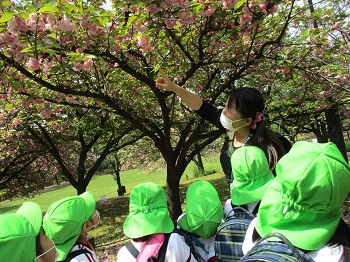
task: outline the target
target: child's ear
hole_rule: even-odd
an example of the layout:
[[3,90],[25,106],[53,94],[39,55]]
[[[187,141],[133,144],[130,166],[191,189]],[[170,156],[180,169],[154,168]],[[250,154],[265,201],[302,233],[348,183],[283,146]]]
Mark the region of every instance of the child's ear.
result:
[[89,219],[89,221],[85,222],[83,226],[83,231],[87,233],[88,232],[92,229],[92,223]]

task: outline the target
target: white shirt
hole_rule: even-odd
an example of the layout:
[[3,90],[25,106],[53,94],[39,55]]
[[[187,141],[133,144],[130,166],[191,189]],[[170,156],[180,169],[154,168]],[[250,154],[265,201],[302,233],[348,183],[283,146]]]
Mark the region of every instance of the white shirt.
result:
[[201,262],[207,262],[210,258],[215,256],[215,249],[214,243],[215,239],[215,235],[213,235],[213,236],[209,238],[199,237],[198,240],[203,244],[204,250],[200,247],[194,242],[194,246],[196,250],[196,252],[200,257],[198,261]]
[[[347,262],[345,259],[344,251],[344,247],[340,245],[341,246],[335,246],[325,245],[325,246],[318,250],[313,251],[306,253],[306,254],[316,262]],[[255,227],[256,222],[256,218],[254,218],[249,226],[243,243],[242,250],[245,255],[255,244],[256,243],[252,241],[253,231]]]
[[[169,239],[166,252],[165,258],[165,262],[187,262],[185,261],[193,262],[197,262],[190,252],[190,248],[188,246],[183,240],[180,235],[176,233],[172,233]],[[136,260],[124,245],[119,251],[117,255],[117,262],[132,262],[136,261]],[[143,246],[144,246],[146,242],[135,242],[131,240],[132,243],[139,252]],[[190,260],[187,259],[190,257]]]
[[77,243],[76,246],[75,244],[70,252],[70,253],[77,250],[84,249],[88,250],[91,253],[84,253],[72,258],[71,262],[99,262],[98,258],[97,258],[96,254],[91,245],[86,245],[82,243]]
[[[226,218],[228,214],[229,215],[231,216],[234,215],[234,211],[233,211],[231,199],[229,199],[225,202],[224,209],[224,214]],[[245,204],[248,206],[248,210],[251,214],[253,212],[257,205],[260,201],[260,200],[252,202]]]

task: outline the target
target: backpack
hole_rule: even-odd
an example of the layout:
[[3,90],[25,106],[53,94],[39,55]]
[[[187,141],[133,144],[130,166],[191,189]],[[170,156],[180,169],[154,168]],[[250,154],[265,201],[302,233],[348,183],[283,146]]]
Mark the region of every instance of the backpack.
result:
[[69,262],[74,258],[82,254],[91,254],[91,252],[89,250],[85,249],[78,249],[80,250],[76,250],[68,254],[68,255],[64,261],[65,262]]
[[[282,262],[314,262],[314,260],[308,256],[303,252],[297,248],[292,245],[289,240],[280,233],[276,232],[268,235],[260,239],[254,247],[243,257],[238,261],[247,262],[251,261]],[[277,238],[283,241],[282,242],[278,241],[265,241],[269,238]]]
[[[147,259],[147,262],[161,262],[165,261],[165,257],[169,239],[171,234],[171,233],[169,234],[164,234],[164,241],[157,255],[157,257],[151,256]],[[130,242],[125,246],[130,253],[132,254],[136,260],[140,252],[136,249],[134,245]]]
[[195,247],[194,242],[197,243],[201,243],[199,242],[198,241],[198,237],[192,233],[191,233],[180,228],[176,228],[173,232],[179,234],[187,245],[189,246],[190,250],[191,253],[196,260],[199,261],[200,256],[197,252]]
[[[217,257],[217,261],[222,262],[237,261],[243,257],[242,246],[245,236],[247,230],[251,222],[255,217],[259,204],[252,213],[240,206],[235,206],[231,212],[227,215],[225,219],[219,226],[216,233],[214,245],[215,251]],[[233,211],[233,214],[230,213]]]

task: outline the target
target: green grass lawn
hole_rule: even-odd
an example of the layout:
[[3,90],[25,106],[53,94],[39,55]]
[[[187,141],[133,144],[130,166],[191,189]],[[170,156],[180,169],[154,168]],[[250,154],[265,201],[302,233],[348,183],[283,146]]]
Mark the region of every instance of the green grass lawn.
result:
[[[30,199],[21,199],[8,200],[0,202],[0,214],[14,212],[26,201],[33,201],[40,205],[45,212],[50,204],[58,200],[68,196],[76,195],[77,193],[75,189],[70,184],[66,184],[42,191],[40,194]],[[121,173],[121,183],[126,186],[126,194],[129,194],[134,187],[140,183],[148,181],[157,183],[162,186],[165,186],[166,180],[166,174],[165,170],[166,169],[150,173],[144,170],[137,169],[124,172]],[[92,192],[95,196],[98,201],[102,195],[106,195],[107,198],[114,198],[118,196],[117,189],[117,184],[112,175],[108,174],[106,175],[101,175],[93,177],[87,189],[87,190]],[[204,165],[206,170],[214,170],[216,172],[221,172],[220,162],[218,157],[213,156],[211,157],[203,158]],[[192,161],[185,171],[180,182],[185,182],[188,178],[190,179],[194,177],[195,165]]]

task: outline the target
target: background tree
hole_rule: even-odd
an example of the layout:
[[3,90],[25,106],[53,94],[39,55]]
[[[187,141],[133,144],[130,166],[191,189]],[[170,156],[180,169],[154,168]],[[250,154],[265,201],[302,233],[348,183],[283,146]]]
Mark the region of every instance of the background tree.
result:
[[[3,0],[0,34],[0,60],[18,76],[15,82],[10,73],[2,76],[5,81],[4,90],[12,86],[15,91],[24,86],[41,97],[59,103],[74,99],[76,105],[98,107],[103,112],[111,112],[129,122],[132,127],[151,139],[167,163],[167,193],[171,215],[175,220],[181,212],[179,192],[179,181],[187,165],[199,152],[222,134],[219,130],[210,129],[203,133],[199,131],[203,121],[190,111],[171,93],[163,93],[155,88],[156,68],[160,65],[179,84],[198,93],[216,105],[223,105],[228,91],[244,83],[252,82],[264,73],[268,79],[282,82],[287,73],[275,73],[274,69],[284,69],[283,63],[307,66],[311,55],[297,52],[295,40],[288,36],[288,27],[305,15],[299,7],[294,7],[294,1],[282,2],[278,0],[250,1],[225,0],[221,1],[124,1],[113,2],[114,10],[102,10],[100,1],[38,2],[31,4],[14,5]],[[270,93],[269,111],[276,99],[281,102],[279,93],[273,88]],[[293,100],[300,92],[288,92],[289,84],[284,93],[294,93],[287,100]],[[256,86],[264,90],[269,86],[260,84]]]

